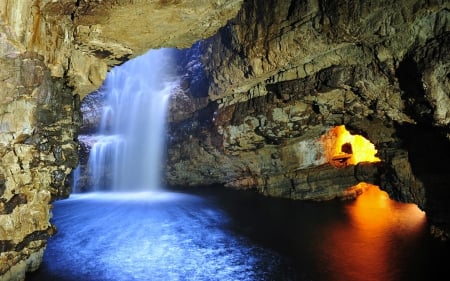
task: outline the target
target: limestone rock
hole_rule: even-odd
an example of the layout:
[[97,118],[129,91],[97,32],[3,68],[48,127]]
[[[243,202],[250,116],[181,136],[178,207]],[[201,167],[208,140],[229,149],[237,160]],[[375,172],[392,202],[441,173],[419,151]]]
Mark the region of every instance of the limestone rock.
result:
[[36,270],[40,263],[47,239],[55,232],[50,222],[51,214],[51,200],[67,197],[69,193],[65,181],[66,177],[78,162],[76,135],[81,120],[77,112],[77,96],[72,96],[71,92],[66,89],[61,82],[52,78],[41,57],[34,53],[24,53],[14,58],[2,57],[1,79],[2,99],[0,105],[1,134],[0,153],[2,159],[0,167],[0,275],[10,280],[23,280],[24,274],[23,270]]
[[[69,67],[75,92],[84,95],[97,89],[105,78],[106,71],[112,66],[120,64],[129,59],[145,53],[151,48],[155,49],[165,47],[190,48],[198,39],[210,37],[231,18],[236,14],[242,4],[242,0],[224,1],[191,0],[175,1],[159,1],[153,0],[127,1],[108,0],[104,1],[78,1],[71,14],[73,21],[73,33],[76,53],[70,56],[71,66]],[[59,4],[49,3],[47,9],[50,15],[60,15],[59,10],[51,7]]]
[[[202,63],[210,83],[209,92],[210,103],[207,108],[183,121],[171,123],[167,178],[168,183],[178,185],[193,183],[220,183],[239,188],[255,188],[273,195],[293,198],[294,171],[308,171],[325,164],[318,140],[331,127],[344,124],[351,132],[363,135],[375,144],[383,164],[370,179],[375,181],[396,200],[415,203],[423,209],[437,228],[450,234],[450,209],[444,198],[448,198],[449,172],[447,168],[450,130],[448,125],[449,69],[448,49],[450,13],[448,1],[400,1],[394,2],[346,1],[272,1],[253,0],[245,2],[238,15],[216,34],[202,43]],[[297,198],[333,198],[338,192],[330,182],[323,183],[330,186],[319,195],[310,190]],[[351,185],[349,178],[344,176],[339,188],[342,192],[345,184]],[[427,153],[429,146],[438,149],[439,153]]]
[[0,3],[0,19],[8,28],[8,44],[2,44],[1,52],[13,54],[10,49],[17,45],[22,51],[27,50],[34,51],[42,55],[46,64],[51,70],[52,76],[68,78],[74,92],[82,97],[100,87],[109,69],[143,53],[152,48],[169,47],[188,48],[198,40],[211,36],[231,18],[235,16],[242,4],[242,0],[224,1],[189,0],[175,1],[140,0],[138,1],[118,0],[89,1],[61,0],[24,1],[6,0]]

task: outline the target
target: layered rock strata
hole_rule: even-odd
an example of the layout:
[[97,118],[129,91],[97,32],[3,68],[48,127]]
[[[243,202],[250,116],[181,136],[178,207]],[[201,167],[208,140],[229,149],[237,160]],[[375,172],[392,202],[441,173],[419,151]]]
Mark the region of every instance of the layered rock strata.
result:
[[[202,44],[203,55],[201,61],[210,81],[208,107],[194,113],[191,119],[171,123],[167,176],[168,183],[175,185],[220,183],[237,188],[255,188],[265,194],[284,197],[323,200],[346,195],[346,189],[356,181],[355,176],[347,177],[348,168],[337,171],[327,166],[320,137],[333,127],[344,124],[351,132],[363,135],[375,144],[381,163],[371,166],[376,172],[367,171],[367,181],[378,184],[396,200],[415,203],[427,213],[436,235],[445,240],[450,230],[449,190],[448,155],[450,128],[448,124],[449,71],[448,44],[450,34],[448,1],[377,1],[272,1],[250,0],[245,2],[239,14],[215,35]],[[430,146],[438,150],[431,153]]]

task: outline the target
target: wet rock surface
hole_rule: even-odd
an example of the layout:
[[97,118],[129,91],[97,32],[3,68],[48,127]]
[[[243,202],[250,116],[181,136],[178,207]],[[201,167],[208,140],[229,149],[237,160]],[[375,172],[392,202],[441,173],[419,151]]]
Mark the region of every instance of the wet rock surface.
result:
[[0,140],[0,154],[2,160],[0,166],[1,190],[0,199],[0,274],[4,280],[19,280],[24,278],[25,271],[35,270],[39,265],[47,240],[56,231],[50,222],[51,214],[51,202],[57,199],[66,198],[71,190],[65,179],[78,162],[78,146],[76,139],[81,120],[78,110],[80,102],[78,95],[73,96],[71,90],[64,86],[63,80],[51,78],[49,69],[45,65],[42,57],[34,53],[25,53],[14,58],[3,58],[0,73],[3,79],[0,83],[3,92],[0,102],[1,135]]

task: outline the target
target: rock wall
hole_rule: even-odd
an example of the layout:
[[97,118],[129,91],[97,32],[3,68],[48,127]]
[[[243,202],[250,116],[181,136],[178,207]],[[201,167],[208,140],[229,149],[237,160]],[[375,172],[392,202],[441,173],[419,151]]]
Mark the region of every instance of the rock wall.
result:
[[[54,232],[54,226],[50,224],[51,210],[51,203],[54,199],[67,197],[69,190],[64,179],[78,163],[76,134],[82,119],[77,111],[80,101],[77,95],[72,95],[71,89],[67,88],[63,80],[52,77],[44,57],[33,50],[32,42],[37,39],[26,32],[27,24],[34,25],[33,18],[20,16],[22,12],[33,14],[34,8],[22,6],[16,1],[12,3],[2,1],[2,15],[0,22],[0,87],[1,91],[0,100],[0,153],[1,157],[0,172],[0,275],[3,280],[24,280],[25,271],[34,270],[39,266],[47,240]],[[17,13],[7,18],[7,13],[13,10]],[[29,21],[23,25],[17,22],[20,20]]]
[[169,1],[165,0],[102,0],[98,1],[72,0],[37,0],[23,1],[5,0],[0,3],[1,15],[22,45],[22,50],[35,51],[43,56],[45,64],[50,68],[52,76],[67,79],[75,94],[79,94],[82,98],[87,94],[96,90],[102,83],[111,67],[142,54],[151,48],[172,47],[186,48],[191,46],[195,41],[212,35],[231,18],[235,16],[243,0],[234,0],[230,1],[184,0]]
[[0,116],[1,124],[0,147],[1,162],[0,167],[0,276],[5,280],[22,280],[26,271],[35,270],[39,266],[47,240],[56,230],[50,223],[51,213],[51,202],[56,199],[68,197],[71,188],[65,182],[66,177],[78,162],[76,135],[81,119],[78,113],[79,97],[73,96],[71,90],[65,87],[63,81],[51,77],[50,72],[43,62],[43,58],[35,53],[22,53],[11,58],[5,57],[0,58],[2,67],[0,71],[2,95],[0,101]]
[[201,0],[171,1],[144,0],[132,1],[105,0],[101,1],[69,0],[32,0],[28,1],[2,0],[0,4],[0,231],[0,280],[24,280],[26,271],[36,270],[41,262],[47,239],[54,234],[56,227],[50,223],[52,201],[67,197],[72,189],[67,181],[71,171],[79,163],[77,138],[82,119],[80,112],[80,100],[87,94],[97,89],[102,83],[109,68],[153,48],[178,46],[187,47],[193,44],[197,39],[210,36],[230,18],[234,17],[243,1],[205,1]]
[[[317,1],[277,1],[247,0],[238,15],[216,34],[202,43],[202,63],[209,80],[209,105],[183,121],[171,123],[167,178],[169,185],[188,185],[220,183],[237,188],[255,188],[264,194],[299,199],[326,200],[337,197],[347,197],[347,188],[356,182],[365,180],[379,185],[396,200],[415,203],[427,212],[435,235],[445,240],[450,232],[450,209],[448,205],[450,177],[448,171],[450,129],[448,121],[449,73],[448,43],[450,34],[448,1]],[[376,165],[366,165],[357,172],[346,169],[336,171],[326,161],[320,137],[332,127],[344,124],[351,132],[363,135],[375,144],[382,162]]]

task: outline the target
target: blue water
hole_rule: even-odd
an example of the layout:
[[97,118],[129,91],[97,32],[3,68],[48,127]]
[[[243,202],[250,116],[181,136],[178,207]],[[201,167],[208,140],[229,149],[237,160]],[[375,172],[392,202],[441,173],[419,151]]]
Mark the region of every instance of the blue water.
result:
[[[99,193],[73,194],[69,199],[54,202],[53,221],[59,232],[49,240],[42,266],[37,272],[28,275],[27,280],[105,281],[152,280],[278,280],[358,281],[445,280],[449,277],[449,248],[428,237],[425,216],[409,205],[393,204],[384,197],[366,203],[361,196],[360,202],[306,202],[269,198],[250,192],[229,190],[220,188],[195,189],[131,193]],[[391,214],[383,215],[386,210]]]

